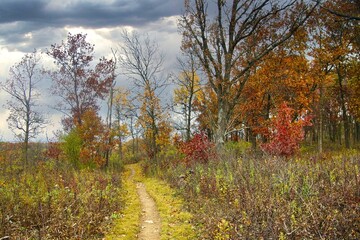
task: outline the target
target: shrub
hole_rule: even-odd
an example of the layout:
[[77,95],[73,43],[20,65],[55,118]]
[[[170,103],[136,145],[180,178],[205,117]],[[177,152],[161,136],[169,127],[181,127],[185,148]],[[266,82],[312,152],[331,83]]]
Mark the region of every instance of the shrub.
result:
[[235,154],[237,156],[244,154],[251,149],[251,144],[252,143],[241,140],[243,141],[230,141],[225,143],[225,149],[230,152]]
[[304,139],[304,134],[303,127],[310,124],[309,123],[308,119],[304,120],[292,121],[294,110],[290,108],[285,102],[279,107],[277,117],[273,118],[271,122],[272,128],[269,135],[270,141],[266,143],[261,146],[264,151],[272,155],[290,157],[288,156],[294,155],[299,148],[299,143]]
[[194,163],[204,163],[208,162],[211,157],[214,157],[215,153],[214,148],[215,147],[213,143],[209,141],[207,136],[205,133],[201,132],[194,135],[192,139],[190,141],[186,142],[179,143],[180,152],[181,152],[185,155],[184,159],[184,163],[188,166],[193,164]]
[[71,130],[66,136],[65,134],[62,138],[63,141],[61,147],[63,152],[65,156],[65,159],[71,163],[74,167],[78,168],[79,166],[80,150],[81,152],[82,141],[76,129]]

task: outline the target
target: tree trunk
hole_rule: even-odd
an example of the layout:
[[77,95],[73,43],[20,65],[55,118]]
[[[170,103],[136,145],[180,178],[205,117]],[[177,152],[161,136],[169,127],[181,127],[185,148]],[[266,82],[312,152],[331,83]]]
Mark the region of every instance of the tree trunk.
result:
[[108,145],[109,146],[107,150],[106,149],[105,158],[106,162],[105,163],[105,168],[107,168],[109,163],[109,159],[111,154],[111,147],[110,147],[112,143],[112,133],[111,135],[112,129],[112,118],[113,104],[114,84],[113,84],[110,89],[109,99],[108,103],[108,107],[107,118],[106,117],[108,129],[109,130]]
[[256,139],[256,135],[255,137],[254,133],[252,129],[249,129],[249,138],[250,142],[252,145],[252,149],[255,150],[257,146]]
[[323,117],[323,89],[322,82],[321,80],[320,91],[319,109],[319,124],[318,141],[318,152],[321,154],[323,151]]
[[119,135],[119,159],[122,160],[123,160],[123,156],[122,145],[121,135]]
[[321,110],[320,109],[319,122],[319,126],[318,143],[318,152],[321,154],[323,151],[323,115]]
[[356,143],[359,143],[360,141],[360,124],[357,120],[355,123],[355,134],[356,138],[355,136]]
[[25,143],[24,150],[24,168],[27,168],[28,164],[28,158],[29,142],[30,124],[30,107],[31,106],[27,105],[26,124],[25,128],[24,145]]
[[218,150],[222,147],[225,141],[225,136],[228,123],[229,120],[227,115],[227,108],[225,102],[221,101],[220,101],[218,105],[218,117],[217,124],[216,128],[214,132],[214,139]]
[[347,149],[350,148],[350,127],[349,118],[347,114],[346,104],[345,95],[342,83],[342,77],[338,72],[339,81],[340,93],[341,107],[342,117],[344,129],[344,136],[345,146]]
[[187,118],[186,121],[186,139],[185,139],[187,143],[190,140],[191,136],[191,120],[192,104],[192,96],[190,96],[190,98],[188,107],[187,111],[188,110],[186,118]]
[[350,147],[350,126],[348,117],[346,111],[345,106],[342,107],[343,116],[344,132],[344,136],[345,146],[348,150]]

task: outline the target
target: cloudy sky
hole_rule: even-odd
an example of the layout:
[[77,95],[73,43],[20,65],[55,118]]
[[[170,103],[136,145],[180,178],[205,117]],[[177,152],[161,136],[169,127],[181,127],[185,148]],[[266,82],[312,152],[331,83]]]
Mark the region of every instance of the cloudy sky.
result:
[[[63,0],[0,0],[0,81],[4,81],[8,76],[9,68],[21,60],[25,53],[31,52],[35,49],[44,50],[52,44],[65,40],[68,32],[74,33],[86,33],[88,42],[95,44],[95,57],[111,56],[111,48],[116,48],[121,40],[120,36],[123,29],[135,30],[141,33],[148,33],[150,37],[158,42],[166,56],[166,69],[175,68],[175,59],[179,49],[181,38],[176,25],[177,17],[183,12],[183,0]],[[13,140],[12,132],[8,129],[6,120],[8,113],[3,105],[8,97],[4,91],[0,91],[0,140]],[[52,136],[52,132],[59,127],[60,114],[44,107],[44,111],[48,113],[52,122],[41,137],[43,140],[45,135]],[[42,86],[50,86],[45,81]],[[117,81],[126,81],[123,77]]]

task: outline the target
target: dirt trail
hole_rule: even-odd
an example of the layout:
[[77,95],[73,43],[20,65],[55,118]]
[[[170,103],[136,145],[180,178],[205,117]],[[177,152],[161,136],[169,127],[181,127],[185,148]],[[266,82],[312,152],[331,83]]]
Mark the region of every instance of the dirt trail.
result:
[[161,222],[158,210],[154,201],[151,197],[147,192],[145,187],[143,183],[138,183],[137,186],[137,190],[140,200],[142,208],[141,227],[139,235],[139,240],[156,240],[160,239],[160,234]]
[[[140,227],[140,232],[138,236],[138,240],[159,240],[160,238],[161,221],[160,216],[155,203],[151,196],[147,192],[144,184],[140,182],[136,185],[137,191],[141,204],[142,213]],[[134,168],[131,168],[131,174],[130,178],[133,178],[135,174]]]

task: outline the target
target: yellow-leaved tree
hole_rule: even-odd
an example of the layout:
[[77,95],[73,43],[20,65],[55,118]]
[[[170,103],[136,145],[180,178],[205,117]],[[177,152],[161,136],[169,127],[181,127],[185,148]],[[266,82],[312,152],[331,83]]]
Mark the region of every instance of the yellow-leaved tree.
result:
[[191,137],[191,131],[193,127],[196,116],[195,109],[195,103],[199,101],[201,88],[200,82],[200,78],[196,71],[199,70],[199,64],[196,63],[195,56],[190,52],[186,54],[184,59],[178,59],[178,64],[180,68],[180,73],[178,77],[174,81],[177,86],[174,91],[174,112],[183,117],[180,122],[176,123],[176,128],[182,132],[184,132],[185,141],[189,141]]

